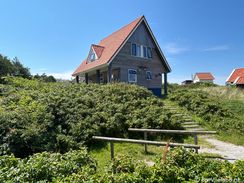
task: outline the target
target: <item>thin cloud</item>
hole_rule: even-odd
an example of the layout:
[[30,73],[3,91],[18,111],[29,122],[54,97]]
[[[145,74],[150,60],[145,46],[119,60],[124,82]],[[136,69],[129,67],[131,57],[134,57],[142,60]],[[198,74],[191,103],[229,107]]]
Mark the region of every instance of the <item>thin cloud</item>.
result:
[[228,50],[231,48],[227,45],[220,45],[211,47],[207,48],[202,50],[205,51],[207,52],[208,51],[223,51]]
[[[52,75],[54,77],[57,79],[70,80],[72,79],[72,73],[73,73],[72,71],[58,72],[44,72],[38,71],[40,72],[35,72],[35,74],[37,74],[42,75],[44,73],[48,76]],[[34,76],[34,73],[32,73],[33,74]],[[40,68],[39,70],[41,70]]]
[[46,73],[46,75],[51,75],[55,77],[57,79],[71,80],[72,78],[71,74],[72,76],[72,71],[66,71],[68,72],[54,73]]
[[163,47],[164,51],[170,54],[180,54],[186,52],[190,50],[188,47],[184,47],[180,46],[175,43],[170,43],[168,44]]
[[41,68],[38,70],[43,71],[47,71],[49,69],[45,68]]

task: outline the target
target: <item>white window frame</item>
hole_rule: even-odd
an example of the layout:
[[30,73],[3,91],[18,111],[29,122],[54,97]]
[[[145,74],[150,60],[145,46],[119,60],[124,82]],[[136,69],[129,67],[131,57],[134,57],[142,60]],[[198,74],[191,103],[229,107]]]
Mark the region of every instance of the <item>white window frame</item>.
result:
[[[131,83],[137,83],[137,70],[133,69],[128,69],[128,82]],[[135,76],[135,80],[133,81],[130,80],[130,71],[134,71],[136,73]]]
[[[146,71],[146,79],[148,80],[152,80],[152,73],[151,71]],[[151,78],[149,78],[147,77],[149,72],[151,77]]]
[[[131,43],[131,54],[132,56],[141,58],[146,59],[151,59],[152,57],[152,48],[148,46],[140,44],[135,43]],[[135,52],[136,52],[134,56],[133,51],[133,45],[135,45]],[[149,57],[148,50],[149,48],[151,51],[151,57]],[[145,58],[144,55],[144,47],[146,52],[145,54]]]

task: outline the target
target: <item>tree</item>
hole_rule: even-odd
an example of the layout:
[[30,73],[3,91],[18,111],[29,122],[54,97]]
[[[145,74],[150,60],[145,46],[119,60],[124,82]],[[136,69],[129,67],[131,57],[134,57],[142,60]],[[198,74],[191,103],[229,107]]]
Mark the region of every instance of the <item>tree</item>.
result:
[[22,65],[17,57],[14,58],[12,64],[13,62],[14,71],[13,75],[16,76],[20,76],[24,78],[30,78],[31,76],[29,69],[30,68],[25,67]]
[[0,54],[0,77],[3,76],[10,75],[12,74],[14,70],[11,60],[10,61],[7,57]]
[[34,75],[35,80],[36,79],[37,79],[41,80],[45,82],[56,82],[56,80],[52,75],[48,76],[44,73],[41,75],[38,74]]

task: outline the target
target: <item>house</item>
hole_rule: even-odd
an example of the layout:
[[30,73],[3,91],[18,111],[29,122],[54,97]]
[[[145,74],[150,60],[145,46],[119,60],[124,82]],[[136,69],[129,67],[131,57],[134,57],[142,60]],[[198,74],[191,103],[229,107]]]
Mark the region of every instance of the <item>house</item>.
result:
[[120,82],[133,83],[148,88],[155,94],[159,96],[161,95],[162,81],[164,81],[164,93],[167,94],[167,75],[171,70],[171,69],[163,53],[160,48],[158,43],[145,17],[142,16],[103,39],[97,44],[93,44],[90,46],[90,50],[87,57],[74,72],[72,76],[76,77],[76,81],[80,83],[80,78],[84,77],[86,83],[97,83]]
[[226,81],[226,85],[236,85],[238,87],[243,87],[244,89],[244,68],[236,68],[236,70],[235,68],[227,79]]
[[193,77],[193,83],[203,82],[208,83],[213,83],[214,78],[215,79],[213,75],[209,72],[203,72],[201,73],[196,73]]
[[186,80],[181,83],[183,85],[188,85],[193,83],[193,80]]

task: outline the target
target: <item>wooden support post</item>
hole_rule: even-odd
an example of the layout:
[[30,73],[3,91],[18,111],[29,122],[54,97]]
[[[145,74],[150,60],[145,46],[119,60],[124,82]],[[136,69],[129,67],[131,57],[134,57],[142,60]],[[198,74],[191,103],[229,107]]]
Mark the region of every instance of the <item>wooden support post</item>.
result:
[[96,75],[97,83],[100,84],[100,70],[96,70]]
[[[147,132],[144,132],[144,140],[147,140]],[[147,144],[144,145],[145,153],[149,152],[147,150]]]
[[[194,134],[194,144],[197,145],[198,145],[198,139],[197,134]],[[196,147],[195,152],[198,153],[198,149]]]
[[164,73],[164,95],[167,95],[167,73]]
[[88,84],[88,73],[85,73],[85,83]]
[[108,67],[107,78],[108,83],[111,82],[111,63]]
[[112,142],[110,142],[110,148],[111,160],[115,159],[114,158],[114,143]]
[[79,83],[79,76],[77,74],[76,79],[76,83]]

